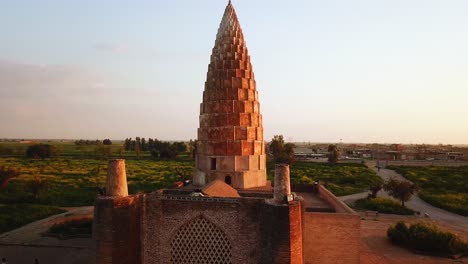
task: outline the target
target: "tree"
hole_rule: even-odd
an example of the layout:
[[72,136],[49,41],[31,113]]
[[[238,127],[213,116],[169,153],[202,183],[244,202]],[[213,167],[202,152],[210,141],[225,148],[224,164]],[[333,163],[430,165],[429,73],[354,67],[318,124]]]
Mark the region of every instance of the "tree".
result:
[[389,180],[383,185],[383,189],[391,196],[401,201],[402,206],[404,206],[404,202],[409,200],[413,194],[414,195],[417,191],[418,189],[416,185],[408,181],[400,181],[394,178],[392,178]]
[[126,151],[130,151],[131,149],[131,138],[126,138],[124,142],[124,150]]
[[283,163],[290,164],[293,162],[294,158],[294,149],[295,145],[291,143],[285,143],[282,135],[275,135],[269,144],[268,147],[269,154],[273,156],[275,163]]
[[18,169],[13,168],[9,167],[8,168],[4,166],[0,166],[0,189],[4,188],[12,178],[18,177],[20,174],[20,170]]
[[105,145],[112,145],[112,143],[110,139],[104,139],[102,143]]
[[328,161],[331,163],[337,163],[341,155],[341,152],[337,145],[331,144],[328,147]]
[[47,189],[48,185],[46,181],[42,180],[38,173],[35,173],[33,179],[27,181],[24,186],[29,193],[33,194],[34,199],[37,200],[42,192]]
[[174,144],[176,149],[178,153],[183,153],[187,151],[187,145],[183,142],[176,142],[172,143]]
[[186,149],[185,143],[181,142],[174,142],[174,143],[155,140],[154,145],[154,147],[150,150],[150,154],[155,158],[170,159],[176,159],[179,153],[180,153],[179,150]]
[[112,155],[112,150],[111,146],[107,145],[104,145],[100,144],[96,146],[94,150],[97,157],[106,158],[110,158]]
[[381,183],[373,185],[372,184],[369,189],[371,193],[369,194],[369,198],[376,198],[377,196],[377,194],[383,187]]
[[188,144],[188,148],[190,155],[191,159],[195,159],[197,151],[198,140],[197,139],[193,140],[191,139]]
[[147,151],[147,146],[145,138],[142,138],[141,141],[141,150],[143,151]]
[[26,151],[26,156],[29,158],[42,158],[40,159],[50,158],[56,155],[57,154],[57,150],[55,146],[47,144],[34,144],[36,145],[29,146]]

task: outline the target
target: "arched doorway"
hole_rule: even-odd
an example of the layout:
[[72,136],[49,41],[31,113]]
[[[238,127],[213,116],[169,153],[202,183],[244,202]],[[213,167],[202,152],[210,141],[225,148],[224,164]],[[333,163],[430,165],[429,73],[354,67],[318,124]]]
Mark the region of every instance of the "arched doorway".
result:
[[225,178],[225,180],[224,180],[226,184],[231,185],[232,184],[232,180],[231,176],[227,175]]

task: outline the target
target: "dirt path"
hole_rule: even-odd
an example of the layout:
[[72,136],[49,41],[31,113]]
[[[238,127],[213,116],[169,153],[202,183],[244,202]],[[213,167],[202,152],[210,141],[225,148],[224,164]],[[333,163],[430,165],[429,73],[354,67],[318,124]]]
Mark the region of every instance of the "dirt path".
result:
[[[5,244],[22,244],[45,245],[62,245],[62,241],[54,239],[48,239],[42,236],[42,233],[45,233],[53,224],[67,216],[71,216],[88,215],[93,214],[93,206],[88,206],[84,207],[68,207],[62,208],[68,211],[61,214],[54,215],[44,219],[34,222],[28,224],[24,226],[14,230],[4,233],[0,235],[0,243]],[[79,244],[75,246],[80,246]]]
[[[405,205],[412,210],[420,212],[422,215],[427,214],[428,218],[435,220],[440,224],[464,236],[468,236],[468,218],[433,206],[425,202],[416,195],[414,195],[409,201],[405,202]],[[373,169],[385,182],[393,177],[399,180],[403,180],[408,181],[403,176],[392,170],[386,169],[380,169],[380,171],[376,168],[375,163],[367,163],[367,166],[371,169]],[[339,197],[339,199],[349,204],[350,204],[359,199],[367,197],[368,192],[363,192],[361,193]],[[384,197],[394,199],[383,190],[378,193],[378,197]]]
[[[427,203],[421,199],[415,194],[409,201],[405,203],[407,207],[419,212],[423,214],[427,214],[429,218],[430,218],[445,225],[447,225],[460,232],[464,233],[468,233],[468,217],[462,216],[433,206]],[[374,169],[381,178],[385,180],[391,179],[393,177],[399,180],[403,180],[408,181],[403,176],[392,170],[386,169],[382,169],[381,168],[379,172],[375,167],[371,167],[371,169]]]
[[50,226],[59,221],[67,217],[73,217],[83,215],[88,215],[93,213],[93,206],[81,207],[64,208],[67,212],[49,217],[29,224],[9,232],[4,233],[0,235],[0,257],[5,257],[9,263],[34,263],[34,259],[38,259],[40,263],[60,264],[65,263],[75,264],[88,263],[94,263],[94,245],[91,238],[81,238],[65,240],[60,240],[53,237],[43,237],[41,234],[47,231]]

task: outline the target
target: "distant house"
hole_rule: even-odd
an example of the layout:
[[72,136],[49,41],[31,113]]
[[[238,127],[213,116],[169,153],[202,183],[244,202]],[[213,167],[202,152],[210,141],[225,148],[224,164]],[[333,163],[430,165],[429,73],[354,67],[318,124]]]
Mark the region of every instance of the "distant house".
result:
[[462,152],[448,152],[447,155],[447,160],[453,160],[457,161],[458,160],[464,160],[464,153]]

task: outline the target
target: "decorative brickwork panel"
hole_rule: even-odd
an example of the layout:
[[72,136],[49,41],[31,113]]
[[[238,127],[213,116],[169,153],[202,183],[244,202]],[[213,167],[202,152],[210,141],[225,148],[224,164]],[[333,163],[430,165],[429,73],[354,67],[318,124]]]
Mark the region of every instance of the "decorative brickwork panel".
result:
[[232,247],[229,240],[222,230],[221,230],[202,216],[200,216],[191,221],[180,228],[171,242],[171,262],[175,264],[196,264],[200,263],[213,264],[231,264],[232,252]]

